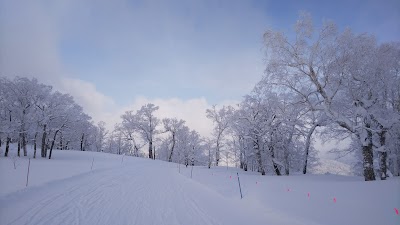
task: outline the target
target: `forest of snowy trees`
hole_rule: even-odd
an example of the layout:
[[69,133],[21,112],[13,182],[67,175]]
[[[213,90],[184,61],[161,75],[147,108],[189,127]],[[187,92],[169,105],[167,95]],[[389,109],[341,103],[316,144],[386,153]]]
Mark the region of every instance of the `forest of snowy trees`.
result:
[[[382,181],[388,176],[399,176],[400,148],[400,43],[378,43],[373,36],[366,34],[354,34],[349,28],[340,33],[333,22],[326,22],[319,28],[314,26],[310,14],[302,13],[294,27],[295,36],[286,36],[283,32],[267,30],[264,35],[266,58],[266,67],[265,74],[260,82],[256,84],[252,92],[246,95],[236,110],[225,106],[219,110],[211,109],[206,112],[215,123],[214,138],[215,160],[218,164],[222,150],[233,146],[239,156],[240,167],[247,171],[249,164],[263,174],[272,170],[276,175],[288,174],[292,171],[306,173],[309,166],[315,163],[315,152],[312,145],[312,137],[317,127],[322,127],[321,138],[335,140],[351,139],[352,143],[344,152],[354,154],[359,160],[359,168],[366,181],[375,180],[377,175]],[[224,139],[228,141],[232,144],[224,146]]]
[[27,156],[27,145],[33,146],[35,157],[41,156],[51,159],[53,149],[68,150],[94,151],[143,157],[190,165],[219,166],[223,164],[240,167],[244,170],[255,170],[263,174],[289,175],[294,172],[306,174],[317,162],[317,152],[312,143],[316,135],[325,140],[351,140],[351,145],[344,151],[355,155],[359,163],[358,169],[367,181],[400,175],[400,43],[378,43],[373,36],[366,34],[355,34],[349,28],[340,33],[334,23],[326,22],[320,27],[315,27],[310,16],[303,12],[294,27],[295,36],[287,36],[282,32],[269,30],[264,33],[264,42],[266,57],[266,73],[250,93],[246,95],[237,106],[213,106],[204,113],[214,123],[213,132],[209,138],[201,137],[198,132],[189,128],[184,120],[177,118],[156,118],[155,113],[160,107],[150,103],[143,106],[138,111],[128,111],[121,115],[121,122],[110,132],[103,121],[96,124],[70,96],[53,90],[51,86],[39,83],[36,79],[17,77],[13,79],[0,78],[0,148],[4,157],[8,157],[11,143],[17,145],[18,156]]
[[[183,163],[187,166],[205,164],[205,145],[203,140],[197,132],[188,128],[183,120],[172,118],[159,119],[153,114],[159,107],[152,104],[143,105],[137,112],[128,111],[121,116],[122,123],[115,125],[115,129],[111,132],[106,129],[106,124],[102,121],[96,124],[92,121],[91,117],[84,113],[81,106],[75,103],[71,96],[52,90],[51,86],[41,84],[35,79],[17,77],[11,80],[6,78],[0,78],[0,147],[4,152],[6,158],[9,154],[10,144],[16,144],[19,157],[22,149],[23,156],[27,156],[27,145],[32,145],[34,149],[33,158],[37,157],[37,149],[40,149],[40,157],[51,159],[53,149],[91,151],[130,155],[140,157],[148,156],[150,158]],[[148,148],[148,155],[143,150],[144,146]]]

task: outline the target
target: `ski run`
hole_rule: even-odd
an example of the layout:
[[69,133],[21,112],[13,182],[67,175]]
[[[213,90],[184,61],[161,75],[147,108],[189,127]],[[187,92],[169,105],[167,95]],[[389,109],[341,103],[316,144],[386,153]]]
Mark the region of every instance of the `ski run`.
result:
[[[400,224],[400,216],[396,214],[395,209],[400,207],[400,179],[394,178],[386,181],[364,182],[362,177],[327,175],[262,176],[254,172],[244,172],[235,168],[219,167],[191,167],[154,160],[102,153],[74,151],[64,151],[56,150],[54,160],[36,159],[31,161],[28,187],[25,187],[28,162],[28,158],[0,158],[0,177],[1,181],[0,198],[0,224],[150,224],[197,224],[201,225],[234,224],[308,225],[319,224],[359,224],[366,225],[384,224],[391,225]],[[244,199],[240,198],[237,173],[240,179]]]

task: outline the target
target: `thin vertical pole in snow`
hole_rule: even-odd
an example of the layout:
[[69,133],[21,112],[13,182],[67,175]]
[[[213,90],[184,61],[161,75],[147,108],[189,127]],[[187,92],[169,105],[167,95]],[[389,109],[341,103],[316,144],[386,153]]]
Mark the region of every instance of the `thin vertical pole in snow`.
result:
[[121,165],[123,163],[124,155],[122,156]]
[[191,179],[192,177],[193,167],[194,167],[192,164],[191,173]]
[[94,156],[92,162],[91,166],[91,170],[92,170],[94,161]]
[[241,199],[243,198],[242,195],[241,187],[240,182],[239,176],[237,172],[237,175],[239,187]]
[[28,185],[29,178],[30,166],[30,157],[28,163],[27,177],[26,184],[26,188]]

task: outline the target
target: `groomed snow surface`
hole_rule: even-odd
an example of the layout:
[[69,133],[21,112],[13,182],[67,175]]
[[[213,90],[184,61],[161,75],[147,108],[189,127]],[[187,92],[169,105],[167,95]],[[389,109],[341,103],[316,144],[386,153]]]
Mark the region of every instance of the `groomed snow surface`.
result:
[[[250,225],[256,224],[271,225],[287,224],[292,225],[302,224],[306,225],[321,224],[344,225],[350,224],[359,225],[396,225],[400,224],[400,215],[396,214],[394,208],[400,209],[400,180],[396,178],[385,181],[364,182],[363,178],[329,175],[262,176],[254,172],[245,172],[238,169],[222,167],[209,169],[204,167],[194,167],[191,179],[191,168],[161,161],[102,153],[73,151],[59,151],[55,150],[51,160],[39,158],[31,160],[29,183],[25,188],[28,157],[0,157],[0,224],[108,224],[182,224],[186,225],[227,224]],[[241,200],[236,172],[239,172],[243,195]]]

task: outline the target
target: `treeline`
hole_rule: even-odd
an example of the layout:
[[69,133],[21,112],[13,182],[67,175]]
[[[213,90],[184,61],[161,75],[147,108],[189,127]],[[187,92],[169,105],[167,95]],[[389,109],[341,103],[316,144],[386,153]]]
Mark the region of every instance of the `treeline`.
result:
[[355,34],[348,29],[342,32],[338,31],[335,24],[331,22],[324,23],[321,28],[313,26],[310,14],[302,13],[294,28],[294,36],[288,36],[278,31],[268,30],[264,35],[266,58],[266,68],[264,77],[244,99],[236,109],[229,107],[208,110],[207,114],[215,123],[213,144],[217,164],[221,157],[221,153],[239,155],[240,167],[247,171],[249,165],[264,175],[268,170],[278,175],[284,174],[289,175],[290,171],[306,173],[310,162],[316,162],[312,158],[312,136],[317,127],[322,127],[322,138],[336,140],[351,139],[352,143],[349,148],[343,151],[337,151],[338,155],[353,154],[359,159],[357,167],[366,180],[375,180],[376,176],[383,180],[388,176],[400,176],[400,43],[378,43],[373,36],[365,34]]
[[53,148],[64,149],[74,148],[83,150],[91,146],[95,138],[93,134],[96,128],[92,123],[90,117],[82,111],[82,107],[75,103],[73,99],[70,95],[61,93],[53,90],[51,86],[38,83],[37,79],[31,79],[18,77],[12,80],[5,78],[0,78],[0,146],[5,145],[4,157],[8,156],[11,143],[17,143],[18,147],[17,153],[20,157],[22,149],[24,156],[27,156],[27,143],[32,144],[34,149],[33,157],[36,158],[37,154],[37,148],[39,147],[41,157],[51,157]]
[[[40,150],[40,157],[47,157],[51,159],[53,149],[66,150],[71,149],[75,150],[104,152],[150,158],[193,165],[205,164],[205,149],[207,145],[202,137],[195,131],[190,129],[185,125],[185,121],[172,118],[159,119],[154,114],[159,108],[152,104],[143,105],[137,112],[129,111],[122,115],[122,123],[115,125],[115,130],[107,131],[105,122],[94,123],[89,115],[84,113],[81,106],[75,103],[71,96],[53,90],[51,86],[41,84],[35,79],[17,77],[11,80],[6,78],[0,78],[0,148],[4,148],[4,157],[9,156],[10,144],[15,143],[17,147],[17,155],[21,157],[21,150],[23,155],[27,157],[27,144],[32,145],[34,150],[33,155],[35,159]],[[142,150],[148,147],[148,155]]]

